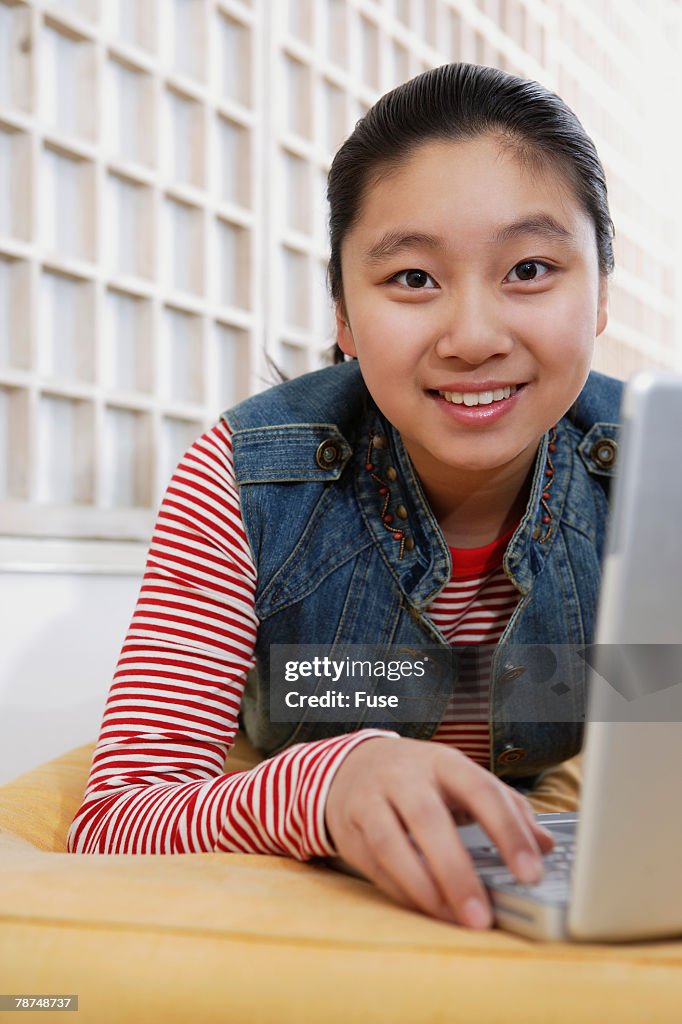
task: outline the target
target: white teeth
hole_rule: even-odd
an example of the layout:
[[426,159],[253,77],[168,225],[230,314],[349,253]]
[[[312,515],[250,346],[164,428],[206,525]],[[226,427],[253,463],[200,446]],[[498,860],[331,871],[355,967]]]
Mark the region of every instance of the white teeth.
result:
[[468,407],[490,404],[508,398],[515,393],[519,388],[515,385],[502,388],[474,393],[447,392],[441,391],[438,392],[444,399],[454,404],[463,404]]

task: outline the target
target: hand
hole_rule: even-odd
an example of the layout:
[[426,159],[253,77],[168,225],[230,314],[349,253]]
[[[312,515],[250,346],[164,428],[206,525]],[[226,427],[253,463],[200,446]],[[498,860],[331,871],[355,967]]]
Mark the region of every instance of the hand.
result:
[[457,825],[477,821],[496,845],[506,863],[519,880],[528,884],[542,878],[542,855],[554,847],[552,836],[536,822],[529,800],[457,750],[429,741],[374,737],[359,744],[347,756],[334,777],[327,798],[325,814],[328,831],[339,855],[402,905],[441,919],[479,929],[491,926],[492,915],[487,894],[458,835]]

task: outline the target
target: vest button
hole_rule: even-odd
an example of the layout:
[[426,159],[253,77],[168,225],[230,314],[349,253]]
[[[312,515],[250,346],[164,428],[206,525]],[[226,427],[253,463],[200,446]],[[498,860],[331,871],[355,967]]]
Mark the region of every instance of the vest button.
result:
[[375,435],[372,440],[372,444],[375,449],[385,449],[387,446],[387,438],[383,435]]
[[601,438],[592,446],[590,454],[595,463],[601,468],[606,469],[610,468],[615,464],[617,453],[617,443],[610,438]]
[[405,547],[408,551],[412,551],[414,549],[415,545],[414,539],[409,536],[405,540]]
[[511,744],[507,744],[497,759],[498,764],[505,765],[512,764],[523,760],[526,756],[526,749],[515,747]]
[[526,668],[522,666],[515,666],[517,667],[512,667],[503,672],[499,678],[499,683],[504,684],[509,683],[526,673]]
[[394,482],[397,478],[397,472],[393,466],[388,466],[385,472],[386,477],[388,480]]
[[407,519],[408,515],[407,510],[404,505],[401,504],[396,507],[396,514],[399,518],[403,520]]
[[331,438],[327,438],[321,443],[317,449],[315,458],[317,463],[320,468],[327,471],[334,469],[340,459],[341,452],[338,443]]
[[533,540],[538,540],[542,535],[542,529],[538,524],[533,529],[532,534]]

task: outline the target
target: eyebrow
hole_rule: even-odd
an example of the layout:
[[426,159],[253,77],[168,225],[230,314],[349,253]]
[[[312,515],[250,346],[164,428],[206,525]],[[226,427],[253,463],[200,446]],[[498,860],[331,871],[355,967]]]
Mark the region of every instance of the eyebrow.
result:
[[539,213],[518,220],[498,229],[493,236],[493,241],[499,243],[510,241],[524,235],[528,235],[560,242],[570,242],[575,240],[574,235],[564,226],[552,216],[546,213]]
[[438,236],[420,232],[404,232],[400,230],[391,230],[386,233],[364,253],[362,259],[363,263],[372,266],[401,253],[416,248],[425,248],[444,254],[446,247],[445,241]]
[[[420,247],[444,254],[447,248],[445,240],[439,236],[421,232],[413,232],[396,229],[387,232],[366,250],[361,260],[370,267],[409,250]],[[542,239],[567,243],[575,242],[575,236],[550,214],[538,213],[518,220],[497,229],[491,237],[492,244],[501,244],[523,236],[531,236]]]

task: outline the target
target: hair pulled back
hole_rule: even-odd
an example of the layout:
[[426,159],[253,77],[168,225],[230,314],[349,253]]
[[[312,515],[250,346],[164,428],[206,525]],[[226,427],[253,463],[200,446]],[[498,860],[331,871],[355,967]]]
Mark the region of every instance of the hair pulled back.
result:
[[[560,97],[537,82],[523,79],[492,67],[453,62],[425,72],[384,94],[358,123],[335,155],[328,177],[330,256],[326,273],[333,302],[343,303],[341,248],[344,237],[355,224],[369,189],[383,174],[399,167],[421,144],[435,140],[460,141],[493,132],[521,163],[532,170],[555,169],[571,187],[576,199],[594,223],[600,275],[609,275],[614,268],[613,245],[614,228],[609,211],[605,174],[594,145],[577,117]],[[344,359],[337,346],[334,360]]]

